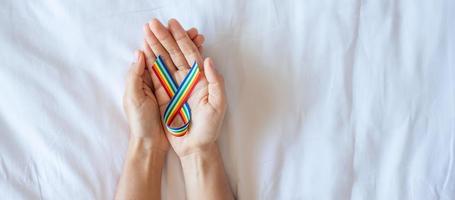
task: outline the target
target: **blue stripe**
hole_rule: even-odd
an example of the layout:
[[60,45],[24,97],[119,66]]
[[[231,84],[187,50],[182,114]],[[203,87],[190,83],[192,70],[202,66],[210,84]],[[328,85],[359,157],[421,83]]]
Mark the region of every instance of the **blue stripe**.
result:
[[170,116],[169,116],[172,109],[178,102],[183,94],[185,93],[185,88],[190,84],[192,77],[193,79],[197,70],[197,64],[193,66],[193,67],[188,74],[184,79],[177,92],[171,100],[171,101],[166,108],[165,113],[165,117],[166,121],[168,120]]
[[166,123],[170,116],[171,109],[177,104],[179,100],[185,92],[184,90],[188,87],[191,81],[195,76],[199,69],[197,64],[198,63],[194,62],[189,72],[184,79],[178,88],[176,82],[171,75],[163,60],[161,56],[158,56],[155,62],[160,70],[163,74],[167,80],[166,80],[170,86],[172,91],[174,92],[174,95],[166,108],[164,115],[164,120],[167,128],[170,132],[175,133],[182,133],[187,130],[190,124],[191,118],[191,110],[187,102],[183,104],[182,108],[177,108],[183,110],[185,117],[189,120],[185,124],[179,127],[171,127],[169,126],[171,122],[169,122],[169,125]]

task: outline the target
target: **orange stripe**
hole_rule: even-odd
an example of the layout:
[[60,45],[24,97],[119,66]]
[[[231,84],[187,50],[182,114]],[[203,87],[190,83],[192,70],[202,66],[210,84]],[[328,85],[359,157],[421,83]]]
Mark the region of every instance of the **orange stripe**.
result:
[[[175,107],[178,108],[185,102],[186,102],[187,99],[191,93],[195,86],[197,82],[198,81],[194,81],[189,87],[189,88],[185,94],[184,92],[184,95],[176,105]],[[173,122],[172,121],[175,117],[176,116],[175,111],[174,111],[169,118],[169,122]],[[194,76],[194,80],[197,80],[199,77],[200,73],[197,73],[195,77]]]
[[[157,63],[154,63],[154,65],[153,69],[158,76],[157,77],[159,78],[162,85],[167,93],[170,99],[171,98],[172,98],[175,93],[173,92],[171,87],[167,84],[166,78],[162,72],[157,65]],[[179,112],[181,118],[186,124],[188,121],[188,119],[184,112],[183,108],[181,108]]]
[[159,78],[162,85],[165,89],[165,90],[171,99],[174,94],[172,90],[168,84],[166,84],[166,79],[164,75],[160,72],[159,68],[154,69],[154,70],[156,73],[158,78]]

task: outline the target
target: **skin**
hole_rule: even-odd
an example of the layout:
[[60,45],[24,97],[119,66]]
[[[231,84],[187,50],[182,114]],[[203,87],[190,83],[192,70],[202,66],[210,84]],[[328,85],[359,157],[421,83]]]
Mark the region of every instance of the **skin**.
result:
[[[204,37],[193,28],[187,31],[174,19],[169,20],[168,28],[155,19],[144,26],[145,38],[143,51],[137,51],[137,62],[133,63],[127,79],[127,84],[124,99],[124,107],[130,127],[130,137],[127,155],[125,160],[124,169],[117,188],[116,199],[159,199],[161,195],[161,174],[165,156],[171,146],[181,161],[185,182],[187,199],[233,199],[233,195],[229,186],[216,140],[219,134],[226,108],[226,101],[223,77],[216,71],[213,61],[209,58],[203,59],[201,54]],[[156,76],[151,69],[157,55],[161,55],[169,70],[179,84],[184,78],[195,60],[204,72],[187,101],[192,111],[192,121],[188,133],[182,137],[175,137],[163,128],[161,117],[170,99]]]

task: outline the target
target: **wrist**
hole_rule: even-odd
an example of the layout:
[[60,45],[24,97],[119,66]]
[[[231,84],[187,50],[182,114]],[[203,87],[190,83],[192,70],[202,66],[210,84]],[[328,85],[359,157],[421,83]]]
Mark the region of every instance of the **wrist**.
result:
[[158,146],[156,139],[149,136],[140,135],[136,134],[130,134],[129,140],[128,142],[128,146],[140,148],[142,148],[149,151],[154,150],[159,147]]
[[129,139],[128,145],[129,149],[134,149],[139,150],[145,153],[153,153],[151,152],[161,155],[166,155],[168,151],[168,149],[164,149],[162,148],[159,140],[154,138],[141,136],[135,136],[131,135]]
[[152,140],[157,136],[158,136],[165,133],[161,127],[157,128],[152,128],[154,129],[149,128],[145,128],[141,127],[140,128],[134,127],[130,127],[129,129],[130,133],[130,137],[133,138],[133,137],[139,139],[148,140]]
[[209,163],[213,163],[217,162],[220,158],[220,154],[219,151],[218,146],[216,143],[212,143],[207,145],[192,149],[192,151],[190,151],[183,155],[179,155],[179,158],[182,164],[183,169],[184,168],[192,168],[195,164],[199,164],[207,162]]
[[151,131],[142,131],[134,130],[130,129],[129,140],[129,145],[136,145],[141,144],[142,149],[143,148],[147,148],[149,150],[156,149],[164,152],[167,153],[169,149],[169,144],[167,140],[164,132],[162,129],[158,129]]
[[216,143],[215,143],[204,148],[181,157],[180,158],[184,177],[186,193],[189,200],[196,199],[233,199],[227,178],[225,173],[220,151]]
[[166,157],[167,152],[157,146],[152,139],[148,138],[140,137],[130,137],[128,148],[128,152],[127,159],[129,159],[133,162],[142,163],[143,167],[157,169],[160,173]]
[[153,194],[160,195],[162,170],[164,165],[166,153],[160,149],[155,147],[152,141],[146,138],[134,137],[130,137],[128,145],[128,149],[123,169],[123,172],[119,182],[117,193],[115,199],[145,199],[145,197],[151,197]]
[[177,152],[177,156],[181,159],[188,157],[190,157],[196,155],[205,155],[211,153],[209,152],[217,151],[218,147],[218,146],[216,142],[212,142],[212,143],[201,145],[193,146],[182,151]]

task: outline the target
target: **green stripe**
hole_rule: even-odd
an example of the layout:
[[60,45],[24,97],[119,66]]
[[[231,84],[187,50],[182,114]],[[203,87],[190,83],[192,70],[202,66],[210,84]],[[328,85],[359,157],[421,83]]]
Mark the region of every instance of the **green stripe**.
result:
[[[188,128],[191,120],[191,111],[189,106],[187,102],[183,102],[184,95],[190,95],[191,92],[190,89],[197,81],[196,77],[200,69],[199,68],[196,62],[194,62],[190,71],[186,76],[186,77],[179,87],[172,77],[169,71],[163,61],[159,55],[156,61],[157,67],[157,73],[164,78],[163,80],[165,85],[171,89],[174,94],[171,98],[170,102],[166,108],[164,115],[164,119],[166,123],[166,128],[171,132],[176,134],[180,134],[185,132]],[[171,115],[174,115],[181,111],[182,108],[184,117],[188,119],[187,123],[180,127],[170,127],[171,121],[169,121]],[[181,105],[177,107],[178,103],[182,103]]]
[[[182,84],[177,92],[174,96],[173,99],[175,101],[171,101],[169,107],[169,108],[173,108],[170,111],[173,111],[176,103],[181,99],[183,94],[184,94],[189,84],[192,79],[190,81],[182,83]],[[193,77],[190,78],[194,78],[194,74],[195,73],[191,73],[187,75],[189,76],[193,76]],[[170,115],[170,113],[168,112],[167,111],[166,115]]]
[[177,87],[174,81],[168,72],[167,68],[165,68],[165,66],[161,59],[158,59],[158,65],[161,73],[164,74],[169,85],[170,85],[174,92],[174,94],[177,89]]
[[[184,93],[185,94],[187,91],[188,87],[190,84],[190,83],[194,81],[194,79],[197,69],[193,70],[186,76],[189,76],[185,83],[183,82],[178,91],[173,98],[174,101],[171,101],[171,105],[169,105],[170,111],[171,112],[165,112],[165,115],[169,115],[166,117],[166,119],[169,119],[169,116],[171,113],[176,112],[174,111],[178,108],[175,108],[176,104],[180,101]],[[177,100],[174,100],[175,99]]]

